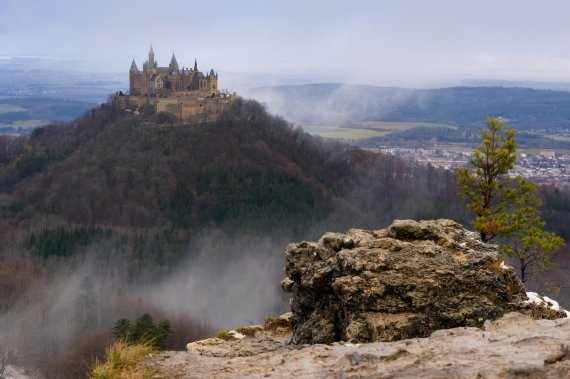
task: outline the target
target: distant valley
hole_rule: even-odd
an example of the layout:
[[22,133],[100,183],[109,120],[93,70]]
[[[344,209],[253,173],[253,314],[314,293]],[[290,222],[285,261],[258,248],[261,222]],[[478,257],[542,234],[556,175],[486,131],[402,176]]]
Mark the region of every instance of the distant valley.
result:
[[97,105],[96,104],[77,100],[70,100],[58,98],[42,97],[7,97],[5,98],[0,98],[0,134],[15,135],[25,135],[31,133],[33,129],[47,124],[53,121],[63,121],[68,122],[80,116],[87,111]]
[[80,116],[88,110],[106,101],[109,95],[125,88],[127,80],[116,74],[84,72],[79,71],[68,61],[35,57],[11,57],[0,59],[0,134],[9,135],[27,135],[35,128],[53,121],[61,121],[68,122]]
[[503,118],[507,125],[518,131],[517,139],[521,148],[555,149],[564,151],[570,149],[570,92],[511,87],[456,87],[436,89],[411,89],[339,84],[308,84],[295,86],[278,86],[257,88],[250,93],[258,100],[267,104],[269,110],[303,126],[307,131],[327,137],[336,137],[354,141],[361,146],[371,147],[382,145],[412,147],[431,147],[435,144],[462,144],[468,146],[478,143],[478,131],[484,124],[486,117],[493,116]]

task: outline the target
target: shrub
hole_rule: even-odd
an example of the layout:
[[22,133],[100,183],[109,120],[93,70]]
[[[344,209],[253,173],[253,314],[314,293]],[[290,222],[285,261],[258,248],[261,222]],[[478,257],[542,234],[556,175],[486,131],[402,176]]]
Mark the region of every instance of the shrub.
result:
[[167,341],[169,337],[173,334],[170,327],[170,323],[168,320],[164,320],[155,325],[151,316],[146,312],[133,323],[131,323],[126,319],[121,319],[116,322],[112,330],[112,336],[118,341],[124,341],[128,343],[137,344],[141,343],[151,345],[154,349],[161,350],[166,349]]
[[96,364],[91,373],[91,379],[116,379],[132,376],[132,372],[136,365],[151,353],[156,352],[156,349],[149,343],[130,344],[123,340],[117,340],[107,351],[105,362]]

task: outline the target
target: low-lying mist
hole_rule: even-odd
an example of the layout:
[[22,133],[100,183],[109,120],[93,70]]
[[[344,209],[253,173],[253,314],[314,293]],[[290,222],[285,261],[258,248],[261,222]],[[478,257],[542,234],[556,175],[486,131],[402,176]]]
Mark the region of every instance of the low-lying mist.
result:
[[5,313],[0,316],[0,351],[5,352],[12,364],[48,378],[71,377],[75,375],[85,375],[94,356],[102,358],[105,347],[111,342],[110,336],[114,323],[123,318],[133,321],[145,313],[150,314],[155,322],[168,319],[174,333],[169,342],[168,349],[183,349],[188,342],[213,335],[220,329],[260,323],[268,316],[284,313],[288,308],[286,296],[282,293],[279,284],[283,274],[283,264],[286,241],[276,238],[241,235],[229,236],[218,229],[203,233],[189,246],[187,254],[177,261],[176,265],[160,275],[154,273],[155,267],[140,267],[136,277],[126,274],[134,263],[127,257],[111,256],[98,246],[91,246],[68,262],[54,260],[47,265],[41,279],[30,289]]
[[202,236],[194,248],[197,253],[184,262],[165,280],[143,289],[149,301],[171,311],[188,313],[200,320],[205,320],[215,328],[232,327],[254,323],[260,323],[268,316],[285,312],[287,308],[287,300],[280,287],[280,280],[283,276],[284,253],[286,242],[268,237],[237,236],[228,237],[220,231],[212,231]]
[[250,90],[247,95],[266,104],[270,112],[281,115],[288,120],[305,125],[330,125],[339,126],[349,124],[357,121],[389,119],[399,112],[400,107],[412,104],[416,107],[421,108],[425,106],[427,92],[411,89],[378,87],[363,85],[333,84],[307,84],[307,85],[264,87]]

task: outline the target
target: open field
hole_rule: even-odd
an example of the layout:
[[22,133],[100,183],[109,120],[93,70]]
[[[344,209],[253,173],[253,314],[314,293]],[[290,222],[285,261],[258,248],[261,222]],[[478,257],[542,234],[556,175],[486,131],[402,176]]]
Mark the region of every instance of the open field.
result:
[[23,112],[27,110],[17,105],[9,104],[0,104],[0,114],[2,114],[14,112]]
[[547,135],[543,135],[547,138],[549,138],[555,141],[557,141],[570,142],[570,136],[563,136],[551,134],[545,134]]
[[36,128],[45,125],[49,123],[49,121],[39,120],[23,120],[21,121],[16,121],[10,124],[6,124],[0,123],[0,127],[25,128],[23,129]]
[[357,124],[361,125],[363,129],[371,129],[380,131],[387,132],[386,134],[393,132],[402,131],[414,128],[420,127],[435,128],[437,127],[442,128],[457,129],[457,127],[452,125],[439,123],[421,122],[397,122],[375,121],[364,121],[362,122],[358,122]]
[[309,126],[303,126],[303,129],[307,132],[311,134],[316,135],[327,138],[346,139],[353,140],[357,140],[376,137],[383,136],[382,132],[366,129],[350,128],[333,126],[321,125],[311,125]]
[[311,125],[303,126],[303,129],[309,133],[327,138],[332,138],[356,140],[377,137],[382,137],[392,133],[419,127],[433,128],[438,127],[456,129],[457,127],[451,125],[425,122],[394,122],[372,121],[363,121],[355,124],[356,126],[345,127],[329,125]]

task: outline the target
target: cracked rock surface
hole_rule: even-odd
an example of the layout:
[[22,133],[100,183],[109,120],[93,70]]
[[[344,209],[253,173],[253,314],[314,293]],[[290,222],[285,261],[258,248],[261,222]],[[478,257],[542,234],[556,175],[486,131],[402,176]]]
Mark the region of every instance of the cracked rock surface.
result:
[[486,321],[482,327],[462,327],[437,331],[427,338],[416,338],[397,341],[357,344],[338,342],[329,344],[299,345],[286,344],[289,334],[261,331],[254,336],[230,341],[211,339],[189,344],[187,352],[164,352],[148,358],[138,366],[140,372],[152,373],[152,378],[262,378],[266,377],[281,378],[414,378],[570,378],[570,319],[537,320],[513,311],[494,321]]
[[291,304],[293,333],[291,342],[295,344],[311,343],[396,341],[400,339],[429,336],[435,330],[464,326],[482,326],[485,320],[493,320],[508,312],[524,309],[525,291],[513,268],[502,265],[498,255],[497,246],[481,242],[478,234],[467,230],[452,220],[441,219],[429,221],[398,220],[386,229],[372,231],[352,229],[345,233],[325,233],[318,242],[303,242],[289,245],[286,252],[286,277],[282,282],[282,289],[292,294]]

